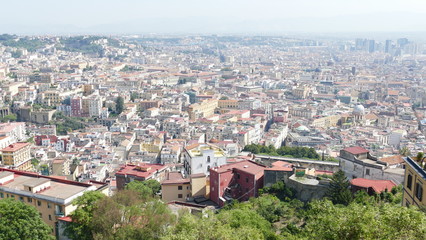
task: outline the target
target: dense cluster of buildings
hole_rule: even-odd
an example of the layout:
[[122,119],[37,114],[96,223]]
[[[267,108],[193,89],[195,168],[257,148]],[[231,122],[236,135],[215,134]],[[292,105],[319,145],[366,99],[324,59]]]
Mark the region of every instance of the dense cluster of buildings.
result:
[[[120,38],[119,44],[109,45],[106,37],[91,43],[102,48],[102,54],[64,51],[59,37],[45,38],[46,45],[34,51],[0,45],[0,148],[1,154],[0,197],[15,197],[40,209],[43,219],[54,227],[58,217],[67,215],[73,210],[71,201],[87,190],[103,190],[107,195],[124,188],[131,181],[157,180],[162,184],[161,198],[166,202],[187,202],[220,206],[233,199],[243,200],[257,196],[260,188],[281,181],[296,189],[298,198],[305,201],[324,196],[328,181],[322,177],[342,169],[356,189],[364,189],[370,193],[383,191],[399,184],[406,186],[404,205],[426,205],[423,189],[426,177],[421,161],[405,158],[424,151],[426,143],[426,94],[424,81],[426,57],[422,44],[402,39],[382,43],[365,39],[312,41],[277,37],[250,37],[191,36],[172,38]],[[278,149],[282,146],[314,148],[324,161],[299,160],[288,157],[260,158],[241,150],[249,144],[259,144]]]

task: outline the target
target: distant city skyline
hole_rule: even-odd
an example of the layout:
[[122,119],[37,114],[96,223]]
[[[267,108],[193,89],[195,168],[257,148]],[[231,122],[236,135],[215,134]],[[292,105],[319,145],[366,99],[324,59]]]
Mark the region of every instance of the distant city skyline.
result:
[[0,16],[0,32],[22,34],[74,34],[83,33],[106,34],[151,33],[263,33],[311,32],[313,33],[328,32],[409,32],[426,31],[426,1],[418,0],[357,0],[349,0],[345,1],[335,0],[303,0],[299,1],[277,0],[260,1],[256,0],[239,0],[227,1],[223,0],[207,1],[186,0],[180,1],[163,0],[157,1],[145,1],[128,0],[119,2],[110,0],[94,0],[88,1],[76,0],[69,2],[49,0],[32,1],[23,0],[2,2],[2,7],[5,11]]

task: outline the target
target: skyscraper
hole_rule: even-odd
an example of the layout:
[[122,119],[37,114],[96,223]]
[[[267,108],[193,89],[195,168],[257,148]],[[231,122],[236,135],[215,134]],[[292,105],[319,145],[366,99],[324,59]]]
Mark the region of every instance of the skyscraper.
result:
[[390,53],[392,42],[391,40],[386,40],[385,45],[385,53]]

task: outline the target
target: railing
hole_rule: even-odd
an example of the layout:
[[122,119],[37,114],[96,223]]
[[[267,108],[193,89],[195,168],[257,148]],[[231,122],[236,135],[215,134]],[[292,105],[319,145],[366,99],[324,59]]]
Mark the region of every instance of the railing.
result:
[[418,163],[413,160],[409,157],[407,157],[403,159],[420,175],[421,175],[423,179],[426,179],[426,171],[419,166]]
[[65,216],[64,212],[55,212],[55,215],[59,217],[64,217]]

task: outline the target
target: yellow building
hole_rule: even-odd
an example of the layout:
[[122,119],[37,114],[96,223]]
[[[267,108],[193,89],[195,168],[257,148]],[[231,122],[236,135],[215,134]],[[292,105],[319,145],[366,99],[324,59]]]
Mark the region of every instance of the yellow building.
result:
[[194,174],[189,177],[184,178],[180,172],[168,172],[165,179],[161,182],[162,195],[162,199],[164,202],[179,201],[186,201],[191,200],[197,197],[208,197],[207,183],[205,174]]
[[82,195],[84,192],[96,190],[105,193],[108,191],[108,186],[109,185],[97,182],[83,183],[53,178],[32,173],[0,168],[0,199],[7,198],[13,198],[23,202],[36,208],[44,222],[45,222],[52,227],[52,233],[56,235],[58,218],[60,218],[68,215],[75,210],[75,206],[71,204],[73,200]]
[[419,207],[426,207],[426,196],[424,193],[424,189],[426,185],[426,170],[423,169],[418,162],[409,157],[405,158],[406,163],[404,183],[403,200],[403,206],[408,206],[413,205]]
[[324,117],[313,120],[311,126],[315,127],[319,127],[324,128],[333,127],[337,126],[338,123],[341,118],[341,116],[339,115],[332,115],[330,116]]
[[27,171],[31,169],[32,167],[30,159],[31,159],[30,153],[31,143],[20,142],[9,145],[9,146],[2,149],[1,148],[2,156],[2,165],[10,166],[11,167],[15,169],[20,170]]
[[196,103],[189,106],[188,111],[188,115],[189,113],[190,120],[194,120],[200,118],[208,117],[213,115],[215,110],[218,106],[218,100],[216,99],[208,99],[200,103]]
[[226,100],[218,100],[218,106],[219,108],[232,109],[238,109],[239,105],[239,104],[238,100],[230,99]]

